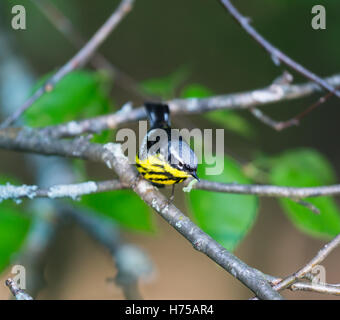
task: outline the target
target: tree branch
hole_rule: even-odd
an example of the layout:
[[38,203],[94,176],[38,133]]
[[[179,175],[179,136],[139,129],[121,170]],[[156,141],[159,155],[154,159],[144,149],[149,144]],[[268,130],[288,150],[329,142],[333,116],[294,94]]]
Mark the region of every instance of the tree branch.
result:
[[[128,163],[127,158],[123,155],[120,145],[116,144],[99,145],[77,140],[69,141],[56,140],[46,136],[37,130],[29,129],[19,129],[11,128],[6,130],[0,130],[0,147],[17,150],[81,158],[104,163],[110,168],[114,168],[124,186],[129,185],[146,203],[150,205],[170,224],[193,244],[194,248],[204,253],[240,280],[255,292],[260,291],[260,298],[273,297],[271,291],[259,289],[259,283],[265,280],[261,277],[259,281],[258,273],[232,255],[196,226],[182,213],[174,205],[169,205],[167,199],[162,195],[145,180],[137,178],[136,173]],[[334,194],[339,191],[339,186],[307,188],[296,188],[269,186],[261,186],[231,185],[205,181],[201,181],[201,187],[213,189],[217,191],[228,191],[255,194],[282,196],[291,197],[291,196],[300,197],[316,196]],[[340,242],[340,234],[328,244],[303,268],[293,275],[282,281],[273,288],[277,290],[283,290],[311,271],[313,267],[321,262]],[[254,279],[247,278],[247,272],[252,272]]]
[[325,196],[340,195],[340,184],[327,186],[313,187],[288,187],[284,186],[264,185],[246,185],[234,183],[222,183],[205,180],[201,180],[192,187],[197,189],[221,192],[243,194],[248,194],[269,197],[280,197],[300,199],[304,198],[313,197]]
[[337,236],[331,241],[324,246],[311,261],[302,268],[296,272],[292,275],[286,278],[273,287],[275,288],[274,289],[278,291],[286,288],[292,285],[293,283],[302,278],[307,274],[311,272],[313,268],[314,267],[322,262],[340,243],[340,234]]
[[340,99],[340,93],[333,86],[329,84],[321,78],[293,60],[277,48],[275,47],[261,35],[249,24],[249,19],[243,16],[232,4],[229,0],[220,0],[229,13],[241,26],[246,32],[268,52],[271,56],[274,62],[278,61],[283,63],[291,68],[308,79],[316,83],[321,87],[335,95]]
[[[15,200],[23,198],[27,198],[31,199],[38,198],[48,198],[52,199],[63,198],[71,198],[74,200],[83,195],[123,189],[128,189],[130,186],[118,180],[108,180],[106,181],[90,181],[81,183],[62,185],[57,185],[44,189],[34,185],[27,185],[15,186],[8,183],[5,185],[0,185],[0,202],[6,200]],[[268,185],[256,185],[232,183],[220,183],[201,179],[201,181],[196,183],[192,188],[202,190],[227,193],[250,195],[255,195],[265,197],[277,197],[290,198],[294,201],[298,201],[302,198],[340,195],[340,185],[336,185],[315,187],[291,187]],[[184,182],[184,185],[188,185],[190,182]],[[310,206],[309,202],[306,206]]]
[[[319,91],[319,88],[312,82],[300,84],[280,84],[274,83],[267,87],[244,92],[221,95],[205,98],[199,98],[177,99],[167,101],[172,115],[201,113],[223,109],[234,110],[240,110],[252,108],[262,105],[305,97]],[[144,119],[146,118],[146,113],[144,107],[140,107],[133,109],[127,105],[126,107],[115,113],[96,117],[78,121],[72,121],[64,124],[43,128],[44,132],[54,137],[70,137],[86,133],[98,133],[104,130],[115,129],[120,125]],[[331,85],[340,86],[340,74],[339,73],[324,80]]]
[[31,199],[38,198],[48,198],[52,199],[63,198],[71,198],[74,200],[78,199],[80,196],[90,194],[127,188],[128,186],[124,185],[118,180],[110,180],[108,181],[102,181],[98,182],[90,181],[82,183],[75,184],[61,185],[56,185],[46,189],[42,189],[35,185],[27,186],[28,185],[16,186],[12,185],[8,183],[5,185],[0,185],[0,202],[8,199],[17,200],[23,198],[27,198]]
[[339,295],[340,295],[340,287],[329,284],[318,283],[298,282],[296,282],[289,287],[293,291],[308,291],[320,293],[324,294]]
[[41,87],[18,109],[2,123],[0,127],[4,128],[10,125],[20,117],[22,113],[26,110],[46,92],[52,91],[57,83],[66,75],[72,71],[83,66],[88,61],[95,51],[128,13],[132,8],[134,0],[123,0],[115,11],[103,25],[77,54],[62,67]]
[[[290,289],[293,291],[299,290],[312,291],[323,293],[336,294],[337,296],[340,292],[340,285],[332,285],[324,283],[315,283],[303,281],[305,279],[311,277],[307,276],[312,272],[313,268],[322,262],[340,243],[340,234],[339,234],[322,248],[312,260],[292,275],[284,279],[276,278],[272,276],[263,274],[267,281],[271,282],[274,289],[280,291],[286,289]],[[257,297],[254,297],[250,300],[257,300]],[[310,280],[313,281],[312,277]]]
[[12,127],[7,130],[3,130],[0,134],[0,146],[9,149],[14,149],[22,151],[35,152],[48,155],[56,155],[72,157],[76,157],[93,161],[104,163],[110,168],[115,170],[123,184],[128,184],[149,205],[172,226],[186,238],[193,246],[197,250],[203,253],[213,260],[233,276],[238,279],[251,290],[261,299],[283,299],[271,286],[259,271],[250,267],[228,251],[200,229],[186,216],[172,204],[169,204],[168,199],[164,196],[148,182],[142,178],[138,178],[136,170],[128,164],[128,159],[123,155],[120,144],[111,144],[103,145],[91,143],[84,141],[79,142],[78,140],[68,141],[55,140],[38,131],[31,129],[25,129],[19,130]]

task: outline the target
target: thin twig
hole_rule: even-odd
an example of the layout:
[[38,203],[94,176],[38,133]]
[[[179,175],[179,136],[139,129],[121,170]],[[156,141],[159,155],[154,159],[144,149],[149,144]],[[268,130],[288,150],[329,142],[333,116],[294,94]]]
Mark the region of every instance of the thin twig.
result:
[[321,78],[304,67],[300,64],[296,62],[266,40],[263,36],[258,33],[256,29],[251,26],[248,18],[244,17],[232,4],[229,0],[220,0],[229,13],[241,26],[246,32],[268,52],[271,56],[274,62],[278,61],[283,63],[302,75],[308,79],[316,83],[321,87],[337,96],[340,99],[340,93],[334,87],[330,85]]
[[[329,92],[327,94],[321,97],[315,102],[306,109],[300,113],[290,119],[286,121],[275,121],[258,109],[254,108],[249,109],[253,115],[262,122],[276,130],[279,131],[286,129],[292,126],[296,126],[299,125],[300,121],[312,111],[328,100],[333,96],[333,93]],[[339,87],[337,87],[338,91]]]
[[103,25],[77,54],[62,67],[41,87],[18,109],[2,123],[0,127],[4,128],[10,125],[20,117],[22,113],[26,110],[46,92],[52,91],[57,83],[66,75],[72,71],[83,66],[88,61],[95,51],[98,48],[132,8],[134,0],[123,0],[115,11]]
[[10,290],[14,297],[18,300],[33,300],[33,298],[24,291],[25,290],[20,289],[12,279],[7,279],[5,283],[6,285]]
[[[286,128],[282,126],[284,123],[273,119],[267,115],[263,113],[260,109],[252,107],[250,111],[255,118],[272,128],[278,131],[279,131]],[[284,73],[273,81],[273,85],[286,85],[291,84],[293,80],[293,76],[288,72],[284,70]],[[290,126],[294,125],[298,125],[298,123],[299,122],[291,120]]]
[[340,243],[340,234],[337,236],[331,241],[325,245],[311,261],[292,275],[286,278],[273,287],[275,288],[274,289],[278,291],[286,288],[290,286],[299,279],[303,278],[306,274],[311,272],[313,268],[314,267],[322,262]]
[[247,194],[270,197],[282,197],[296,199],[301,199],[311,197],[327,196],[338,195],[340,194],[340,184],[327,186],[313,187],[288,187],[284,186],[264,185],[248,185],[233,183],[222,183],[205,180],[201,180],[192,187],[195,189],[207,190],[221,192],[243,194]]
[[[285,129],[294,125],[298,125],[300,121],[312,111],[328,100],[333,96],[333,92],[330,92],[325,95],[319,98],[316,102],[311,105],[306,109],[292,118],[286,121],[280,122],[277,125],[277,130],[281,130]],[[338,91],[339,87],[337,87]]]
[[[321,263],[340,243],[340,234],[339,234],[323,247],[312,260],[311,260],[303,267],[293,274],[288,277],[284,279],[276,278],[268,275],[262,274],[268,281],[272,283],[273,288],[278,291],[284,290],[285,289],[290,288],[296,283],[300,283],[303,279],[307,278],[312,281],[313,279],[307,276],[312,272],[313,268]],[[339,290],[339,285],[329,285]],[[296,288],[301,288],[304,286],[299,284]],[[258,300],[257,296],[250,299],[253,300]],[[318,288],[317,292],[321,292],[321,287]],[[314,286],[314,283],[311,283],[311,286]],[[325,283],[321,285],[326,285]],[[321,293],[326,293],[325,291]],[[334,293],[336,290],[333,290]]]
[[311,203],[300,199],[290,198],[291,200],[304,207],[305,207],[311,211],[315,214],[320,214],[320,209],[316,207],[316,206]]
[[261,121],[263,123],[276,130],[276,131],[280,131],[289,127],[294,126],[298,126],[299,122],[296,118],[287,121],[281,122],[283,121],[278,121],[274,120],[270,117],[257,108],[250,108],[250,111],[254,117]]
[[337,286],[329,284],[317,283],[299,282],[295,282],[297,283],[292,284],[289,289],[293,291],[308,291],[320,293],[324,294],[339,295],[340,295],[340,288]]
[[[70,19],[69,19],[51,2],[43,0],[36,0],[32,2],[39,8],[39,9],[55,27],[58,30],[72,43],[75,47],[80,49],[86,43],[82,36],[75,27]],[[138,83],[134,79],[114,65],[109,61],[103,55],[96,51],[91,58],[91,62],[93,66],[97,69],[103,69],[107,71],[113,77],[115,77],[115,83],[122,88],[126,90],[143,99],[149,98],[139,87]]]

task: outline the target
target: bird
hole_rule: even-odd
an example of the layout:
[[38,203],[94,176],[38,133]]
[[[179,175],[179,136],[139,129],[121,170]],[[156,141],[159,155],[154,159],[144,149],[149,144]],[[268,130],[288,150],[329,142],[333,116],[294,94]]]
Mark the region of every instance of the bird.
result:
[[200,180],[197,174],[198,159],[194,152],[180,134],[178,130],[172,130],[171,126],[169,106],[167,104],[155,102],[144,103],[150,127],[142,141],[138,152],[136,156],[136,167],[140,174],[147,180],[157,187],[163,187],[167,185],[172,185],[172,193],[170,199],[170,203],[174,198],[175,185],[184,181],[191,176],[198,181]]

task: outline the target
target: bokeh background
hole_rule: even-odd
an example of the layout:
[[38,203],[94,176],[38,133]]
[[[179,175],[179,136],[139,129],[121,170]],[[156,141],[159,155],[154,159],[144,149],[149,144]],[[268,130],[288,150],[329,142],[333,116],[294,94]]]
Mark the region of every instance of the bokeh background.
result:
[[[139,82],[152,78],[163,77],[183,67],[189,70],[187,83],[200,83],[216,94],[238,92],[267,86],[286,69],[275,66],[270,58],[232,19],[217,1],[190,0],[182,1],[137,0],[134,9],[110,36],[99,50],[110,61]],[[340,47],[338,38],[340,27],[340,3],[336,1],[284,0],[243,0],[234,2],[242,13],[251,18],[253,24],[267,39],[294,59],[321,76],[336,74],[340,67]],[[155,263],[156,271],[152,278],[141,284],[142,295],[147,299],[243,299],[251,297],[251,293],[232,277],[202,254],[195,252],[187,241],[155,215],[156,232],[152,234],[124,232],[125,238],[145,249]],[[109,253],[78,227],[71,224],[63,227],[50,251],[45,273],[47,284],[38,297],[44,299],[123,299],[120,289],[105,279],[114,277],[116,271]],[[282,277],[291,274],[315,255],[324,242],[309,236],[296,229],[284,215],[277,202],[271,199],[261,199],[257,222],[235,252],[246,263],[266,273]],[[256,130],[256,136],[251,139],[247,139],[226,130],[225,137],[225,150],[237,159],[249,162],[257,152],[273,155],[294,147],[312,147],[326,156],[339,174],[340,151],[338,147],[339,125],[339,101],[333,98],[303,120],[302,125],[278,133],[252,118],[246,110],[238,112]],[[18,1],[3,0],[0,6],[0,27],[11,39],[17,54],[24,58],[37,77],[43,76],[65,63],[76,51],[66,38],[59,33],[30,1]],[[84,37],[89,38],[115,8],[119,1],[100,0],[95,2],[88,0],[54,0],[54,4],[68,16]],[[22,154],[0,151],[0,172],[15,173],[25,184],[33,183],[29,165],[23,165]],[[284,120],[307,107],[317,99],[318,94],[308,98],[267,106],[262,109],[275,119]],[[14,4],[23,4],[27,11],[27,31],[15,31],[10,28],[11,9]],[[324,4],[327,14],[327,29],[315,31],[311,26],[311,9],[314,4]],[[339,282],[339,267],[340,251],[335,251],[323,264],[326,268],[327,281],[331,283]],[[129,100],[138,106],[143,100],[116,86],[111,94],[117,107]],[[284,297],[296,299],[321,299],[334,297],[310,293],[285,292]],[[191,127],[203,127],[208,124],[198,116],[187,119]],[[94,166],[89,169],[92,177],[107,177],[108,172]],[[183,195],[179,190],[176,194],[176,204],[186,211]],[[10,295],[4,286],[0,284],[0,299],[7,299]],[[0,275],[0,283],[4,283],[9,274],[9,269]],[[304,81],[301,77],[293,73],[295,81]],[[175,117],[174,123],[183,126],[184,118],[177,122]]]

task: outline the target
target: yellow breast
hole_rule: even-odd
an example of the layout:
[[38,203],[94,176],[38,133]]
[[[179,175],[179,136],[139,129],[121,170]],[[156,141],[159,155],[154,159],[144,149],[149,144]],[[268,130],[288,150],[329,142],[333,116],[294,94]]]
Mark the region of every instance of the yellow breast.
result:
[[137,170],[142,174],[144,178],[154,183],[158,184],[162,184],[169,185],[182,182],[190,176],[187,172],[181,171],[173,167],[165,161],[163,156],[159,154],[153,155],[143,160],[139,159],[136,155],[136,162]]

